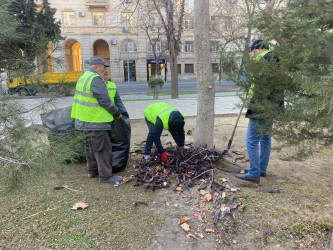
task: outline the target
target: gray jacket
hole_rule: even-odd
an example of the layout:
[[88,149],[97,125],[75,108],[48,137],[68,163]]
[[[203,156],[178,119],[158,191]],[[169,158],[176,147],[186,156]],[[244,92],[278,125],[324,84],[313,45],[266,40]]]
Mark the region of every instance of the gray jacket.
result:
[[[102,107],[106,109],[113,115],[117,113],[118,111],[122,114],[127,113],[125,106],[124,106],[119,94],[117,90],[113,104],[108,93],[107,87],[105,82],[101,76],[96,76],[92,81],[90,89],[100,105]],[[80,130],[92,131],[99,130],[111,130],[111,122],[103,123],[96,123],[86,122],[75,119],[75,129]],[[97,73],[92,70],[88,70],[95,73]]]

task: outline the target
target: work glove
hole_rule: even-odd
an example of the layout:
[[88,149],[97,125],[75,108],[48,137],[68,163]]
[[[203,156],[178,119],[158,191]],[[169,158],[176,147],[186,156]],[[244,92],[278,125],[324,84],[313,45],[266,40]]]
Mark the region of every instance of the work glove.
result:
[[150,157],[150,155],[144,155],[143,159],[146,160],[148,160]]
[[117,120],[122,118],[122,115],[119,111],[117,112],[113,115],[114,119],[116,119]]
[[168,159],[168,154],[166,152],[162,152],[164,153],[161,153],[161,158],[163,163],[167,163]]

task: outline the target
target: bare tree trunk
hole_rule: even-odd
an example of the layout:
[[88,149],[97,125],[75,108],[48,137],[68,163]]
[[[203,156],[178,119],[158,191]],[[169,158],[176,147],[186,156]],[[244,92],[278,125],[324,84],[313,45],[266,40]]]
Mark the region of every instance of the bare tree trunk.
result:
[[178,97],[178,74],[177,59],[177,55],[175,55],[174,50],[171,50],[170,53],[170,61],[171,79],[171,98],[173,99],[177,99]]
[[178,51],[181,44],[181,38],[183,27],[183,21],[185,6],[185,0],[152,0],[158,13],[162,24],[163,25],[168,44],[168,48],[170,52],[170,59],[171,81],[171,98],[175,99],[178,98],[178,75],[177,58],[179,53]]
[[210,24],[209,17],[209,0],[196,0],[194,3],[194,17],[195,23],[194,40],[195,56],[197,80],[198,98],[198,103],[196,124],[195,143],[194,141],[195,146],[210,148],[213,148],[214,128],[214,112],[215,92],[211,61],[209,31]]

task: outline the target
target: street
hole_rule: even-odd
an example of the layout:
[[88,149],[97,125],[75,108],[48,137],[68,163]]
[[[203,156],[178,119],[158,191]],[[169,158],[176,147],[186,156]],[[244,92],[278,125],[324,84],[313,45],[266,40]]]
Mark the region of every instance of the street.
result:
[[[149,93],[151,92],[148,86],[147,82],[130,82],[128,85],[128,82],[116,82],[118,90],[120,94],[126,94],[145,93]],[[179,92],[188,91],[195,91],[197,90],[197,86],[196,79],[194,78],[179,78],[178,88]],[[222,79],[221,88],[225,90],[226,89],[231,89],[235,88],[235,84],[234,83],[230,81],[226,81]],[[171,84],[168,80],[162,88],[161,91],[171,91]],[[215,76],[214,81],[215,85],[215,89],[218,89],[218,82]]]

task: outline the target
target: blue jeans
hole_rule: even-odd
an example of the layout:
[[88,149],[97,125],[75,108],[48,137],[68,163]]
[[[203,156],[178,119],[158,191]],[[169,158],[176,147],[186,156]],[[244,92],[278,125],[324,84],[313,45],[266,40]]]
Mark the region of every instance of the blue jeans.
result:
[[250,117],[246,137],[246,143],[250,164],[250,168],[248,172],[251,176],[256,176],[254,177],[260,176],[261,173],[266,173],[271,151],[271,135],[270,135],[273,124],[272,120],[268,121],[264,121],[252,118]]

